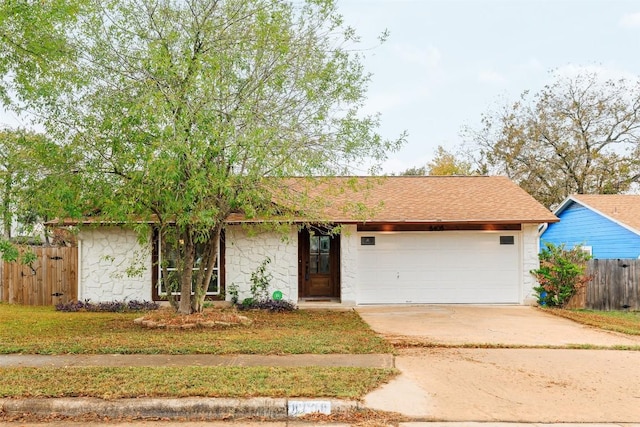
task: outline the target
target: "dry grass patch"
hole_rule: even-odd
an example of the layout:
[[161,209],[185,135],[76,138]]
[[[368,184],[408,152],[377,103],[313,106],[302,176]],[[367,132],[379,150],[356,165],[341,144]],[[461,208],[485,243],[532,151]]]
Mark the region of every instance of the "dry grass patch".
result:
[[[371,330],[354,311],[299,311],[278,313],[255,311],[241,312],[252,321],[251,325],[235,325],[217,328],[167,329],[150,329],[134,324],[133,319],[141,317],[141,313],[123,313],[57,312],[51,307],[30,307],[0,304],[0,354],[20,353],[31,354],[262,354],[337,354],[391,353],[393,349],[389,344]],[[232,312],[228,309],[217,312],[222,314]]]
[[[91,424],[107,425],[107,423],[120,424],[126,424],[150,422],[157,422],[168,423],[168,418],[134,416],[120,417],[107,417],[102,414],[89,413],[72,416],[64,415],[56,413],[46,414],[21,413],[15,414],[7,414],[0,409],[0,423],[44,424],[73,425],[83,426]],[[357,427],[388,427],[397,426],[402,422],[408,422],[412,420],[400,414],[366,409],[354,409],[329,415],[311,414],[299,417],[300,422],[305,422],[311,425],[323,425],[339,423]],[[220,419],[229,422],[230,426],[235,426],[261,423],[265,423],[264,418],[250,417],[243,417],[230,420],[228,416],[224,416]],[[174,419],[175,422],[195,422],[200,424],[213,419],[187,415]]]
[[544,309],[549,313],[566,318],[570,319],[577,322],[602,329],[632,335],[640,335],[640,312],[632,311],[604,311],[582,310],[548,309]]
[[11,398],[41,397],[45,398],[62,397],[93,397],[107,399],[149,397],[232,397],[240,398],[255,397],[319,397],[343,399],[359,399],[372,390],[387,382],[397,374],[396,369],[303,367],[294,368],[258,367],[121,367],[115,368],[93,367],[79,367],[66,369],[46,368],[0,368],[0,397]]
[[396,426],[402,422],[409,422],[411,419],[398,413],[389,412],[366,409],[355,409],[343,412],[339,412],[329,415],[320,414],[316,413],[307,415],[300,417],[300,420],[311,422],[315,424],[340,423],[349,423],[350,426],[357,427],[379,427]]

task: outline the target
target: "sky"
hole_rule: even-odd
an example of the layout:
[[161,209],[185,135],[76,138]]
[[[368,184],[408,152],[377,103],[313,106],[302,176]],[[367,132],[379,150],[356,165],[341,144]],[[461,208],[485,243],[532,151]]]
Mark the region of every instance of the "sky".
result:
[[[391,154],[383,166],[383,173],[399,172],[411,167],[422,166],[432,159],[438,144],[453,152],[462,141],[461,128],[479,129],[482,114],[506,102],[516,100],[525,89],[535,93],[551,80],[551,71],[571,75],[585,69],[594,70],[606,77],[636,79],[640,74],[640,0],[346,0],[337,0],[346,23],[354,27],[362,39],[365,69],[373,75],[363,112],[381,112],[380,135],[394,140],[404,131],[408,132],[407,142],[400,151]],[[0,112],[0,126],[25,126],[14,115]],[[380,45],[377,38],[386,29],[390,34],[386,43]]]
[[[366,69],[373,74],[365,107],[367,112],[380,112],[382,124],[379,130],[384,137],[395,138],[405,129],[408,133],[407,143],[399,152],[393,153],[383,167],[384,172],[400,172],[410,167],[421,166],[432,159],[438,144],[452,151],[462,142],[461,129],[466,126],[479,130],[482,114],[517,99],[525,89],[535,93],[552,81],[551,71],[564,75],[573,75],[587,69],[608,78],[625,78],[635,80],[640,74],[640,1],[634,0],[510,0],[338,0],[345,21],[355,27],[362,37],[364,46],[378,46],[367,52]],[[386,28],[390,34],[386,43],[379,45],[375,38]]]

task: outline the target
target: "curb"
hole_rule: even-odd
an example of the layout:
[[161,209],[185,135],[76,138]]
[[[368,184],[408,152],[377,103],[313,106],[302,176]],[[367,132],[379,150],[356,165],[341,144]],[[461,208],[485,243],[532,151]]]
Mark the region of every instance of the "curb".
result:
[[26,399],[0,399],[0,411],[9,414],[18,414],[29,413],[39,415],[49,415],[53,413],[68,416],[77,416],[89,413],[111,418],[138,417],[178,418],[223,419],[251,417],[278,420],[291,418],[315,412],[330,414],[342,413],[351,410],[365,408],[355,401],[337,400],[272,398],[235,399],[231,398],[173,398],[167,399],[155,398],[105,400],[94,398],[28,398]]

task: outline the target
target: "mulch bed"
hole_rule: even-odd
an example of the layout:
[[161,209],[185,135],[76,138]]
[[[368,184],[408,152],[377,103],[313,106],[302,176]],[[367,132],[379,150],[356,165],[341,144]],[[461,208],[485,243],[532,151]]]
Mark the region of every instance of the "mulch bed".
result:
[[176,329],[213,328],[221,328],[233,326],[242,326],[252,324],[252,320],[245,316],[239,314],[234,310],[206,309],[200,313],[194,313],[187,315],[183,315],[176,313],[172,308],[165,308],[147,313],[144,317],[136,318],[133,323],[149,328]]

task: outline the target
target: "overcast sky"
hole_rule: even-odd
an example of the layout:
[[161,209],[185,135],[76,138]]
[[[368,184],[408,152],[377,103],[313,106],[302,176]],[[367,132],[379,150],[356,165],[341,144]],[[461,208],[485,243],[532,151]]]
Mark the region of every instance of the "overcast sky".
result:
[[437,146],[454,147],[461,142],[460,131],[464,124],[478,129],[481,114],[502,101],[515,99],[525,90],[537,91],[550,81],[550,70],[571,74],[584,67],[598,69],[605,76],[635,78],[640,74],[640,0],[577,0],[573,1],[513,0],[338,0],[345,20],[358,29],[364,40],[375,46],[375,36],[386,28],[390,33],[389,41],[371,52],[365,66],[374,74],[366,110],[382,112],[382,135],[389,137],[398,136],[404,129],[409,132],[408,142],[401,152],[393,154],[383,169],[387,172],[398,172],[412,166],[420,166],[431,159]]
[[[523,90],[537,91],[550,80],[549,70],[558,69],[564,73],[574,73],[582,67],[594,68],[611,77],[625,76],[634,79],[640,74],[640,1],[636,0],[466,0],[338,0],[341,12],[347,22],[356,28],[363,40],[363,46],[376,47],[367,53],[366,67],[373,75],[365,111],[382,113],[381,135],[395,139],[404,129],[409,133],[408,142],[400,152],[392,154],[384,166],[384,172],[399,172],[409,167],[422,165],[431,159],[437,146],[454,147],[461,142],[460,131],[464,125],[478,127],[481,114],[502,101],[516,99]],[[12,115],[0,114],[0,125],[16,126],[19,122]],[[387,28],[391,35],[386,43],[378,47],[377,36]]]

